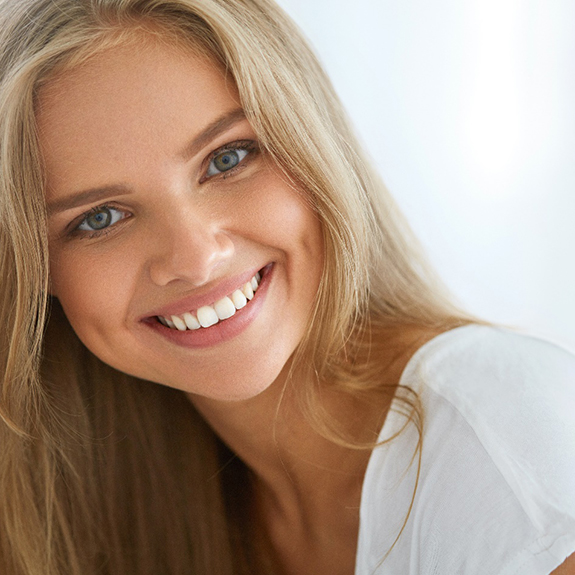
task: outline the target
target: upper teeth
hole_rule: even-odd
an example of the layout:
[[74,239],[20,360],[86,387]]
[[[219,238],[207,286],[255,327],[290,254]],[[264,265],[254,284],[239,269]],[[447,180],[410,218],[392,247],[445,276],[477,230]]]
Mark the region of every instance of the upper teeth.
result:
[[261,279],[260,273],[256,273],[250,280],[230,294],[210,305],[206,305],[201,307],[194,312],[187,312],[181,315],[161,316],[157,316],[160,322],[165,326],[182,331],[199,329],[201,327],[206,328],[232,316],[240,309],[246,305],[248,300],[252,299]]

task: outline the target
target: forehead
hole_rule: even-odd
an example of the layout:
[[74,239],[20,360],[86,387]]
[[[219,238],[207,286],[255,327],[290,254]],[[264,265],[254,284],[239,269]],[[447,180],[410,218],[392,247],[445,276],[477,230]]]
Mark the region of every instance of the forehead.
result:
[[133,41],[99,52],[75,67],[59,72],[40,89],[37,100],[37,118],[41,148],[51,185],[59,186],[71,174],[63,172],[63,166],[79,175],[83,170],[90,172],[104,167],[113,173],[116,159],[124,167],[136,159],[134,155],[163,153],[170,155],[198,130],[227,110],[238,106],[238,98],[233,82],[225,75],[218,64],[197,51],[146,38],[141,41]]
[[[212,97],[218,98],[223,87],[223,68],[200,51],[185,47],[180,43],[169,42],[143,32],[135,32],[127,41],[97,52],[71,67],[65,67],[42,84],[37,97],[37,115],[39,123],[49,121],[51,116],[65,117],[78,116],[88,104],[96,113],[98,105],[107,111],[107,115],[123,103],[133,105],[147,102],[151,105],[161,102],[167,104],[177,96],[189,96],[200,103],[198,96],[207,90],[212,90]],[[226,79],[226,92],[235,93],[233,83]]]

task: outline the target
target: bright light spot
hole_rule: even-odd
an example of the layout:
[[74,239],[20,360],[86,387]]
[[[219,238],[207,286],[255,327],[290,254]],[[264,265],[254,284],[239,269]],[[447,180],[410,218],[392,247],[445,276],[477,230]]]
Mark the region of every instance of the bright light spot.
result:
[[476,40],[473,44],[476,48],[476,57],[474,83],[470,88],[469,109],[465,115],[467,119],[465,130],[468,140],[468,152],[471,165],[475,171],[487,176],[512,171],[520,156],[521,138],[522,99],[519,88],[518,69],[520,52],[518,28],[520,13],[520,2],[513,0],[486,0],[470,4],[473,21],[471,31],[477,34]]

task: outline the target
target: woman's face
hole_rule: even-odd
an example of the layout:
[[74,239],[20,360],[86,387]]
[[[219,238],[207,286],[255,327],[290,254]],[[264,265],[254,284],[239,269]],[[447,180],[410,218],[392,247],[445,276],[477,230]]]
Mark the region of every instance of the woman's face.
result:
[[[53,79],[40,93],[38,112],[41,146],[47,173],[52,292],[59,299],[72,326],[85,345],[103,361],[123,372],[213,399],[233,400],[251,398],[268,387],[276,378],[302,339],[317,291],[323,263],[323,245],[320,224],[299,193],[287,183],[269,157],[260,152],[255,134],[242,114],[236,90],[219,69],[204,58],[166,45],[147,41],[112,49]],[[249,282],[260,282],[251,300]]]

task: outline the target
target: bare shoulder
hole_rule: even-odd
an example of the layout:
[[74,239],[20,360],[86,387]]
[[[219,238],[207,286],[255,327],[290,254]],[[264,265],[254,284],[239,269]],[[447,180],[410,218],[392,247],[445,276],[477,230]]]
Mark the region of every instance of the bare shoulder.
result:
[[565,562],[552,572],[550,575],[575,575],[575,552],[565,560]]

